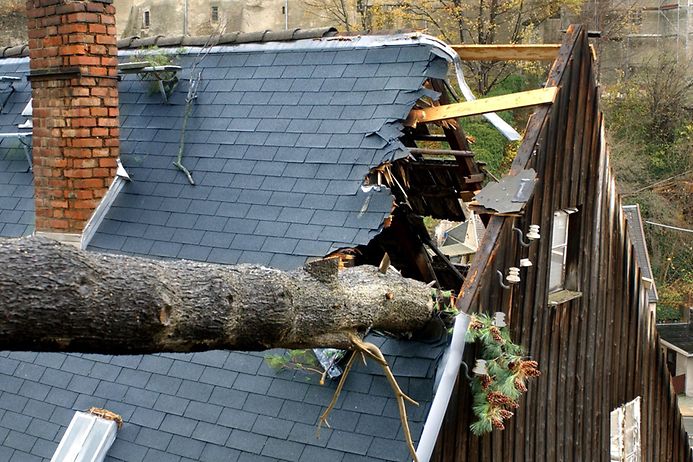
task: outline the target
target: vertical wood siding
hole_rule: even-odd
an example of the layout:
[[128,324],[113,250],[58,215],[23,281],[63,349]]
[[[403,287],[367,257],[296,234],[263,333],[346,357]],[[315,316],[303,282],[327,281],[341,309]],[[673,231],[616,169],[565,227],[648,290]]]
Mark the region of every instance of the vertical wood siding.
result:
[[[648,308],[647,294],[633,252],[609,162],[592,55],[584,28],[570,27],[546,84],[560,86],[555,104],[537,110],[529,121],[523,142],[511,168],[512,175],[527,167],[536,169],[539,182],[522,218],[492,216],[485,236],[463,286],[458,308],[467,312],[504,310],[508,315],[514,336],[539,363],[543,376],[529,383],[529,390],[506,429],[478,439],[468,429],[473,419],[468,383],[460,377],[432,460],[441,462],[462,461],[609,461],[609,419],[611,410],[641,395],[643,461],[690,461],[690,453],[663,354],[658,345],[654,314]],[[553,211],[571,207],[579,208],[579,229],[570,229],[571,235],[579,234],[576,263],[568,275],[583,296],[557,306],[549,306],[547,300]],[[509,266],[518,266],[520,258],[529,258],[535,265],[521,272],[522,281],[510,290],[500,288],[496,270],[506,273]],[[542,238],[527,249],[518,245],[512,226],[527,230],[530,224],[540,224]],[[473,353],[470,348],[466,359],[471,362]]]

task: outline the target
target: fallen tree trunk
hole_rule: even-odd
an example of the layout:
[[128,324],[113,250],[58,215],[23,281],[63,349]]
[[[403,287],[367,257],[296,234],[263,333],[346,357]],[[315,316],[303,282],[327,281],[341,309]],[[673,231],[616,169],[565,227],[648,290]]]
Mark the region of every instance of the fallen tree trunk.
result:
[[0,349],[43,351],[71,351],[122,354],[215,349],[262,350],[270,348],[351,347],[350,336],[370,328],[392,332],[407,332],[422,327],[430,318],[432,307],[430,291],[423,283],[403,278],[392,271],[382,274],[372,267],[364,266],[339,271],[328,263],[318,267],[285,272],[252,265],[224,266],[182,261],[162,261],[81,251],[46,239],[24,238],[0,241]]

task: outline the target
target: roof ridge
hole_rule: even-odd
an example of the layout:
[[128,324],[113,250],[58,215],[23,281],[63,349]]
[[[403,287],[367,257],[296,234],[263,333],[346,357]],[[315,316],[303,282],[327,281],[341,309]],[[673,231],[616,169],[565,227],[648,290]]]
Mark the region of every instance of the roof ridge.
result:
[[[154,46],[159,47],[202,46],[209,44],[214,45],[226,45],[248,43],[256,43],[290,41],[305,39],[315,39],[335,36],[339,30],[333,27],[324,27],[307,29],[297,28],[277,31],[267,30],[255,32],[233,32],[220,35],[190,36],[170,36],[158,35],[142,38],[135,36],[119,39],[116,44],[119,49],[134,49]],[[0,58],[8,58],[25,57],[29,55],[28,44],[9,47],[0,47]]]

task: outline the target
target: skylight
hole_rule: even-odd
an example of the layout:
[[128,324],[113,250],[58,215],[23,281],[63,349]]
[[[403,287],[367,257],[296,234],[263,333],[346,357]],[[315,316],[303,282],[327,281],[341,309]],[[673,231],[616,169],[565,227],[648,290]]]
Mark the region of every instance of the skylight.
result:
[[82,412],[76,412],[50,462],[101,462],[105,459],[106,453],[115,440],[117,428],[117,422],[90,413]]

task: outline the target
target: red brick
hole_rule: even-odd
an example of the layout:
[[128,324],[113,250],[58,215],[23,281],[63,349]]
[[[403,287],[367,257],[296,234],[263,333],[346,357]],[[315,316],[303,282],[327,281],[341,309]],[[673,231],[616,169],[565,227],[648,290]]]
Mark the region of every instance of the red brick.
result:
[[[109,54],[108,46],[92,44],[88,48],[89,53],[93,54],[104,55]],[[117,62],[116,60],[116,64],[117,66]]]
[[100,15],[94,13],[82,12],[76,13],[71,13],[64,16],[64,21],[67,23],[98,23]]
[[74,187],[80,189],[95,189],[102,188],[104,185],[103,179],[99,178],[92,178],[88,179],[82,179],[74,181]]
[[59,53],[62,55],[83,55],[87,53],[86,45],[82,44],[78,44],[74,45],[70,45],[59,47]]
[[68,202],[65,200],[54,200],[50,201],[50,207],[55,208],[67,208],[68,206]]
[[71,164],[72,167],[77,168],[88,169],[93,168],[98,166],[98,160],[93,158],[87,158],[83,159],[72,159]]
[[94,190],[88,189],[82,189],[78,190],[75,190],[71,192],[71,197],[78,199],[92,199],[96,197],[94,194]]
[[117,166],[116,159],[112,157],[104,157],[99,159],[99,166],[102,167],[111,169],[115,169]]
[[75,127],[93,127],[97,126],[97,121],[95,118],[91,117],[79,117],[81,118],[77,118],[71,119],[72,126]]
[[70,3],[65,3],[57,6],[56,10],[56,14],[60,15],[65,14],[71,13],[82,12],[87,11],[87,2],[72,2]]
[[88,28],[88,29],[90,33],[99,34],[106,34],[107,32],[107,28],[105,25],[101,24],[90,24]]
[[[70,218],[74,220],[79,222],[81,221],[86,222],[90,217],[92,213],[93,209],[86,208],[84,209],[69,209],[65,210],[65,217]],[[82,228],[81,226],[78,228],[81,233]],[[78,226],[76,222],[73,226],[76,227]]]
[[91,2],[86,3],[86,10],[90,12],[101,13],[105,12],[104,4],[102,3],[90,1]]
[[86,56],[69,56],[69,65],[76,66],[93,66],[101,64],[100,62],[100,58],[96,57]]
[[[116,45],[117,41],[116,36],[114,35],[99,35],[95,36],[96,43],[107,45]],[[111,27],[110,25],[109,28]]]
[[119,122],[117,119],[113,118],[99,118],[98,121],[98,126],[105,127],[114,127],[118,126]]
[[71,146],[76,147],[99,147],[103,146],[103,140],[98,138],[79,138],[71,140]]
[[90,109],[90,114],[91,116],[100,117],[109,116],[109,110],[108,108],[100,107],[93,107],[91,108]]
[[86,33],[88,30],[88,26],[85,24],[63,24],[58,27],[57,33],[62,35],[66,35],[80,33]]

